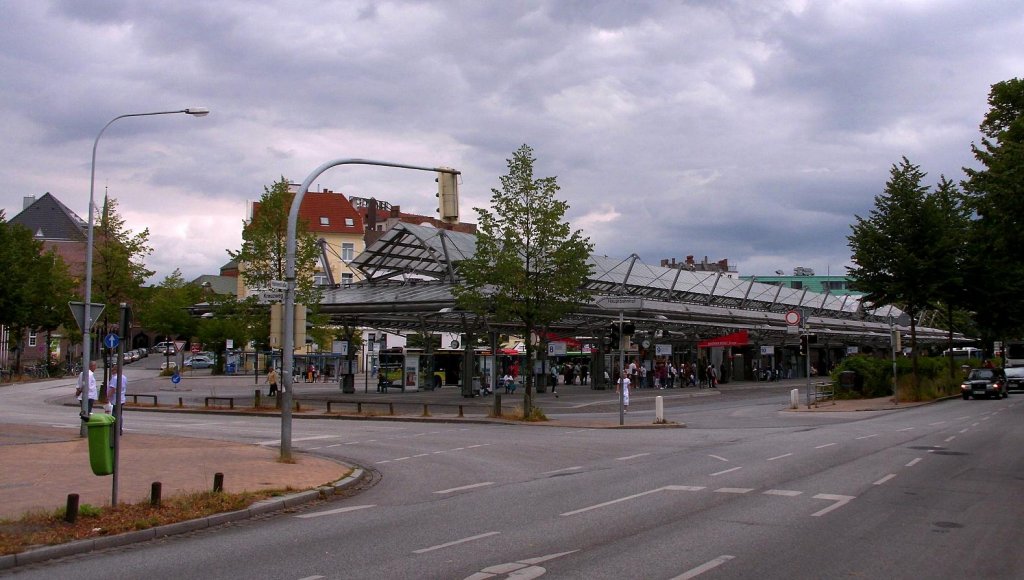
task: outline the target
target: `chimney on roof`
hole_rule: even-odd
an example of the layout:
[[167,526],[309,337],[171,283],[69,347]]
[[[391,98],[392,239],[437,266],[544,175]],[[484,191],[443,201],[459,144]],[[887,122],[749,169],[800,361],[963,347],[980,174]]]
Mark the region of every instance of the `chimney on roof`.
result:
[[686,264],[691,270],[694,265],[694,256],[689,254],[686,258]]
[[400,216],[400,206],[398,205],[392,205],[391,210],[390,217],[395,218],[399,218]]
[[378,206],[375,198],[371,198],[367,206],[367,218],[366,229],[369,231],[375,231],[377,222],[377,212]]
[[29,207],[34,203],[36,199],[34,195],[32,196],[24,196],[23,199],[23,210],[27,209]]

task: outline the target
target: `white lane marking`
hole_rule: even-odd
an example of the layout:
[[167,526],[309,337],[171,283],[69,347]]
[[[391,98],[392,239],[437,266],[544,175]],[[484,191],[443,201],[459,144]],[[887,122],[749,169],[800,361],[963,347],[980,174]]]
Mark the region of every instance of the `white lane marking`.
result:
[[944,442],[950,442],[956,438],[956,436],[954,435],[949,437],[948,436],[945,440],[944,438]]
[[962,416],[960,417],[956,417],[955,420],[963,420],[968,419],[972,416]]
[[731,472],[741,469],[743,468],[741,467],[735,467],[733,468],[714,473],[710,474],[711,477],[713,477]]
[[459,448],[456,448],[451,451],[458,451],[465,450],[464,446]]
[[484,482],[480,483],[474,484],[443,490],[435,491],[434,494],[444,494],[471,489],[487,486],[494,485],[494,482]]
[[913,430],[916,428],[912,427],[910,427],[901,429],[897,430],[900,432],[906,431]]
[[428,453],[423,453],[419,454],[412,456],[413,458],[417,458],[427,456],[430,454]]
[[331,448],[341,446],[342,444],[340,443],[338,444],[334,444],[326,446],[327,448]]
[[297,515],[294,517],[305,519],[338,514],[376,507],[375,503],[370,505],[363,505],[351,506],[318,512]]
[[723,493],[744,494],[753,491],[753,488],[736,488],[725,487],[713,490],[715,494],[716,493]]
[[570,467],[553,470],[546,472],[544,472],[540,475],[546,475],[564,472],[580,470],[583,466],[573,466]]
[[498,531],[494,531],[457,540],[450,542],[416,550],[413,551],[414,554],[421,554],[449,547],[473,541],[500,534]]
[[441,454],[446,452],[442,450],[443,451],[434,451],[433,454]]
[[690,580],[735,558],[734,556],[728,555],[722,555],[688,571],[672,579],[673,580]]
[[326,577],[324,576],[319,575],[315,575],[313,576],[309,576],[298,580],[320,580]]
[[724,462],[728,462],[729,460],[723,457],[715,455],[710,455],[708,456],[719,460]]
[[395,458],[391,461],[399,462],[397,461],[403,461],[411,458],[408,456],[404,456],[406,457]]
[[846,504],[855,499],[855,496],[851,496],[830,494],[818,494],[812,497],[818,499],[828,500],[836,502],[833,505],[811,514],[811,517],[819,517],[828,513]]
[[896,477],[896,474],[889,474],[874,482],[873,481],[873,485],[881,485],[890,480]]
[[992,416],[987,416],[982,418],[982,421],[986,421],[990,419],[991,417]]
[[979,425],[981,423],[979,422],[975,422],[970,425],[973,427],[975,427]]
[[766,459],[768,460],[766,461],[772,461],[783,458],[788,457],[793,455],[793,453],[788,453],[781,455]]
[[873,435],[868,435],[855,438],[856,440],[860,440],[865,439],[876,437],[879,435],[877,434],[871,434]]
[[[314,440],[318,440],[332,438],[337,438],[337,435],[320,435],[318,436],[313,436],[297,438],[293,438],[291,442],[298,442]],[[279,438],[274,440],[271,440],[257,443],[257,445],[275,445],[280,442]],[[192,427],[196,425],[188,425]]]
[[651,455],[651,453],[639,453],[641,454],[629,455],[631,456],[620,457],[616,458],[616,460],[621,461],[623,461]]
[[703,486],[696,486],[674,485],[664,486],[664,490],[673,491],[700,491],[706,488]]
[[318,450],[322,448],[323,447],[311,447],[306,450]]
[[968,431],[969,429],[970,428],[965,428],[961,430],[960,429],[959,433],[962,434]]
[[815,449],[820,449],[836,445],[836,443],[830,443],[821,445],[815,447]]
[[560,516],[570,516],[605,507],[644,496],[662,491],[664,488],[658,488],[631,495],[586,507],[560,514]]
[[342,444],[344,445],[355,445],[361,443],[358,441],[350,441],[352,442],[346,442]]
[[911,467],[915,465],[920,462],[923,458],[915,458],[906,464],[905,467]]
[[467,447],[467,449],[471,449],[478,448],[484,446],[481,444],[475,444],[477,445],[472,445]]
[[930,426],[935,426],[944,424],[947,421],[939,421],[935,422],[929,423]]
[[789,497],[794,497],[802,494],[802,491],[788,490],[783,490],[772,489],[761,492],[766,495],[780,496]]
[[566,552],[553,554],[490,566],[465,578],[464,580],[486,580],[498,577],[513,578],[517,580],[528,580],[539,577],[546,573],[546,569],[536,565],[550,560],[574,553],[580,550],[573,550]]
[[383,460],[375,462],[375,464],[382,464],[389,463],[392,461],[390,460]]

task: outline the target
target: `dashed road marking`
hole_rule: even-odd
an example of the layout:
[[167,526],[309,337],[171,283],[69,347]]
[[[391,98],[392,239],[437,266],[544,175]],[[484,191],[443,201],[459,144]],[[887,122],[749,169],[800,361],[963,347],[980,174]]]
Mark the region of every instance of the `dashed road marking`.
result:
[[906,464],[905,467],[911,467],[915,465],[920,462],[923,458],[915,458]]
[[970,428],[965,428],[961,430],[960,429],[959,433],[962,434],[968,431],[969,429]]
[[930,426],[935,426],[944,424],[947,421],[939,421],[935,422],[929,423]]
[[376,507],[375,503],[370,505],[364,505],[350,506],[323,511],[297,515],[294,517],[305,519],[344,513],[371,508]]
[[748,493],[755,490],[752,488],[738,488],[725,487],[712,490],[716,493],[722,493],[743,494]]
[[916,429],[913,427],[908,427],[906,428],[900,429],[897,431],[902,432]]
[[812,497],[818,499],[834,501],[833,505],[811,514],[811,517],[820,517],[846,504],[855,499],[855,496],[851,496],[830,494],[818,494]]
[[948,436],[945,440],[944,438],[944,442],[950,442],[956,438],[956,436],[954,435],[949,437]]
[[711,477],[713,477],[724,474],[736,471],[742,469],[742,467],[736,467],[710,474]]
[[708,456],[719,460],[724,462],[728,462],[729,460],[723,457],[716,455],[710,455]]
[[444,494],[453,493],[459,491],[463,491],[487,486],[494,485],[494,482],[484,482],[480,483],[474,484],[443,490],[435,491],[434,494]]
[[870,435],[863,436],[859,437],[854,438],[858,440],[873,438],[878,436],[878,434],[872,434]]
[[672,579],[673,580],[690,580],[735,558],[734,556],[728,555],[722,555],[688,571]]
[[450,542],[416,550],[413,551],[414,554],[421,554],[461,544],[473,541],[500,534],[498,531],[494,531],[457,540]]
[[836,445],[836,443],[828,443],[826,444],[820,445],[815,447],[815,449],[820,449]]
[[540,475],[547,475],[565,472],[581,470],[583,466],[574,466],[570,467],[564,468],[544,472]]
[[785,454],[769,458],[765,461],[772,461],[783,458],[788,457],[793,455],[793,453],[787,453]]
[[794,497],[802,494],[802,491],[790,490],[783,490],[771,489],[761,492],[765,495],[779,496],[788,497]]
[[874,482],[873,481],[873,485],[881,485],[892,479],[896,477],[896,474],[889,474]]
[[622,461],[638,458],[651,455],[651,453],[639,453],[641,454],[629,455],[631,456],[619,457],[615,460]]

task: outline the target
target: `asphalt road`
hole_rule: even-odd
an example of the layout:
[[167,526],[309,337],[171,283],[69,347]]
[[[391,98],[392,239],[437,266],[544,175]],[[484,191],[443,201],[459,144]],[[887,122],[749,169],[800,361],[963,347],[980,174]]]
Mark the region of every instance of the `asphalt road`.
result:
[[[295,421],[294,448],[359,464],[372,471],[374,484],[358,495],[240,524],[18,569],[18,578],[360,578],[835,578],[1024,578],[1024,558],[1017,546],[1024,518],[1023,397],[997,401],[949,401],[894,412],[806,414],[785,413],[786,387],[756,386],[717,396],[680,397],[671,405],[673,416],[690,425],[684,429],[624,430],[323,420]],[[130,426],[136,430],[276,445],[281,426],[276,418],[132,413]],[[60,421],[69,411],[46,402],[60,389],[56,385],[2,400],[0,417],[11,422]],[[577,412],[611,413],[598,404]]]

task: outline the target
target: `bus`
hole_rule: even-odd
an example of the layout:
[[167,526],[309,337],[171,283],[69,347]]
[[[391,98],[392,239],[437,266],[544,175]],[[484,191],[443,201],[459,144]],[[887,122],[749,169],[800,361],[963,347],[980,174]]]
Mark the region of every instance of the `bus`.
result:
[[[958,347],[952,349],[952,357],[954,361],[962,363],[968,360],[974,360],[981,361],[984,357],[983,352],[981,349],[973,347]],[[950,350],[946,349],[942,355],[944,357],[950,357]]]
[[1024,366],[1024,340],[1011,340],[1006,342],[1004,346],[1005,350],[1005,356],[1004,358],[1006,367]]

